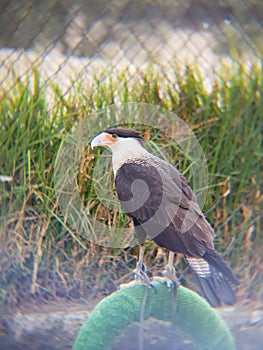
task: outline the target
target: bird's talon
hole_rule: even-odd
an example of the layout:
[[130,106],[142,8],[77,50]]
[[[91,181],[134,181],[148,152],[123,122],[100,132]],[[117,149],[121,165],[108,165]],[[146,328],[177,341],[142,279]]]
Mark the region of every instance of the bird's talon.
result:
[[136,266],[136,269],[133,270],[133,272],[135,276],[135,281],[140,282],[147,285],[152,287],[151,280],[147,274],[147,269],[145,265],[145,264],[138,262]]
[[171,289],[175,287],[177,288],[180,284],[180,283],[176,276],[174,267],[171,267],[167,265],[165,269],[162,274],[166,281],[168,288]]
[[167,280],[167,282],[166,283],[169,290],[174,288],[175,285],[174,282],[170,281],[172,280]]

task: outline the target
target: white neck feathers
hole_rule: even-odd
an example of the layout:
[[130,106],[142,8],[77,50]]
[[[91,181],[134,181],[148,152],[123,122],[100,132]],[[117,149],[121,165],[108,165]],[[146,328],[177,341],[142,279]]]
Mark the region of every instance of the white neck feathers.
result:
[[141,145],[139,141],[133,138],[120,138],[119,141],[114,144],[110,146],[112,153],[112,163],[113,167],[114,175],[116,175],[118,169],[125,163],[134,160],[132,159],[144,158],[148,156],[149,156],[149,152]]

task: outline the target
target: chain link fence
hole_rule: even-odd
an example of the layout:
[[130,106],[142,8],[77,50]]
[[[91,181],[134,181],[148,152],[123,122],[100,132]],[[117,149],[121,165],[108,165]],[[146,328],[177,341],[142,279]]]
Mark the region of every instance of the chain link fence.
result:
[[102,72],[101,79],[107,79],[110,73],[120,69],[129,69],[131,80],[139,68],[140,70],[151,62],[158,66],[162,74],[169,77],[176,63],[182,70],[186,64],[196,63],[204,77],[206,88],[211,89],[216,75],[220,74],[221,64],[231,65],[241,60],[250,66],[252,59],[261,58],[262,46],[262,34],[263,6],[260,0],[249,1],[225,0],[216,2],[191,0],[121,1],[77,1],[73,3],[69,1],[8,1],[2,0],[0,6],[0,85],[11,88],[15,81],[12,77],[21,78],[35,68],[40,69],[43,86],[55,81],[66,92],[73,87],[74,82],[82,80],[89,84],[94,73]]

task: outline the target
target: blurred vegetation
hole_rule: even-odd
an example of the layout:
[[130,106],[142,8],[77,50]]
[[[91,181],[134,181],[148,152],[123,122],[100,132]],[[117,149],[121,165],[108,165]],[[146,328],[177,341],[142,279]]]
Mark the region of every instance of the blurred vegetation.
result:
[[[84,88],[80,83],[65,97],[56,86],[52,85],[54,108],[48,108],[46,88],[41,88],[39,73],[33,70],[23,81],[19,80],[8,93],[1,88],[0,111],[0,175],[13,176],[13,182],[0,182],[0,270],[0,300],[12,306],[25,298],[38,297],[42,299],[71,298],[95,298],[115,290],[116,286],[131,279],[138,248],[115,249],[105,248],[86,241],[70,228],[64,220],[54,190],[54,164],[63,137],[69,129],[89,113],[115,103],[142,102],[159,105],[175,113],[190,125],[196,134],[206,155],[210,174],[208,194],[205,210],[217,233],[215,241],[217,248],[240,276],[239,295],[243,298],[262,298],[262,248],[263,244],[262,225],[262,162],[263,90],[262,67],[256,63],[249,69],[241,64],[232,70],[222,67],[222,77],[218,78],[210,94],[203,88],[203,79],[197,67],[187,67],[184,74],[174,73],[174,79],[167,80],[156,70],[151,67],[131,82],[127,71],[120,72],[117,80],[111,79],[100,81],[99,77],[94,77],[92,87]],[[80,164],[79,187],[83,199],[93,215],[107,217],[112,226],[118,226],[121,217],[103,206],[96,196],[91,175],[97,155],[91,152],[89,157],[83,157]],[[149,241],[146,253],[146,264],[153,273],[162,270],[166,257],[162,255],[153,243]],[[147,138],[155,140],[160,151],[168,146],[152,132]],[[187,163],[179,155],[178,166],[187,175]],[[184,262],[178,259],[177,270],[179,274],[185,269]],[[168,151],[177,153],[171,146]],[[123,220],[122,224],[126,225],[127,221]]]
[[[42,1],[36,0],[31,0],[16,2],[11,2],[7,0],[2,0],[0,4],[0,47],[6,47],[27,49],[39,45],[49,49],[58,45],[64,53],[85,56],[93,56],[97,50],[86,36],[97,20],[104,24],[104,29],[97,29],[96,36],[101,36],[101,43],[111,41],[114,30],[114,26],[118,23],[134,23],[148,23],[154,29],[154,25],[166,20],[173,28],[190,29],[200,31],[206,29],[215,36],[216,50],[218,54],[229,54],[234,46],[240,52],[245,49],[262,53],[262,34],[263,4],[261,0],[246,1],[228,0],[212,2],[208,0],[157,0],[153,1],[147,0],[140,1],[120,0],[107,1],[103,0],[79,0],[74,2],[66,0],[46,0]],[[71,47],[72,35],[81,36],[81,47]],[[232,45],[228,46],[230,41]]]

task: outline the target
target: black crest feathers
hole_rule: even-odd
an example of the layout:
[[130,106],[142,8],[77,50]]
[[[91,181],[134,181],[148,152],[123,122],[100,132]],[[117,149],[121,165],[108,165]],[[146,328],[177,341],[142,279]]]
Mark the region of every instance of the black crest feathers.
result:
[[105,133],[108,133],[112,135],[114,134],[118,136],[118,137],[122,137],[126,138],[130,137],[135,138],[142,143],[144,140],[143,136],[142,136],[141,132],[138,131],[133,129],[118,127],[113,127],[104,130]]

